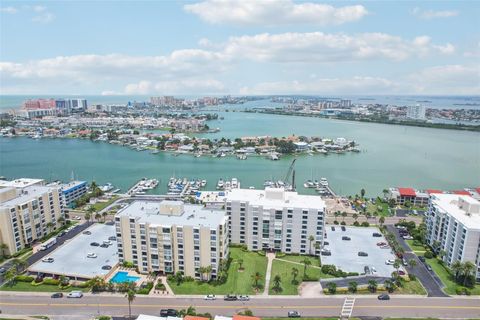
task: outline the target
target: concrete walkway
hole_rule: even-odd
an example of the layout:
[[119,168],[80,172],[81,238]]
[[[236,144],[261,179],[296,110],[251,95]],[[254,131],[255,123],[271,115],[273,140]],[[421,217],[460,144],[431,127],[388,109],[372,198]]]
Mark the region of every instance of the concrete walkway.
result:
[[269,290],[269,286],[271,275],[272,264],[274,259],[275,259],[275,253],[267,253],[266,257],[268,258],[267,268],[265,280],[265,284],[264,291],[262,295],[264,296],[268,296]]
[[[154,287],[150,293],[149,295],[152,296],[174,296],[173,290],[172,290],[167,281],[166,276],[160,276],[156,282],[154,283]],[[157,283],[163,283],[166,289],[165,291],[157,290],[156,291],[155,287]]]
[[[299,262],[292,261],[279,258],[275,258],[275,260],[281,261],[294,264],[301,265],[299,266],[304,266],[304,264]],[[312,265],[309,265],[308,268],[312,268],[321,269],[321,267]]]

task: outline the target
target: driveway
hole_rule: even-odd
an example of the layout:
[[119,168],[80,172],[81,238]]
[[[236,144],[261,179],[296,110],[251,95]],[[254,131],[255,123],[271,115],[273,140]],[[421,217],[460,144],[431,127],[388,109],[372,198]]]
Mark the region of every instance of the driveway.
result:
[[431,272],[427,270],[425,265],[418,259],[417,255],[413,253],[408,245],[405,241],[399,234],[397,229],[392,225],[385,225],[388,231],[394,234],[399,244],[403,247],[405,251],[404,256],[407,261],[413,258],[416,262],[416,266],[412,268],[410,265],[405,267],[408,273],[415,275],[419,280],[425,288],[427,292],[429,297],[450,297],[442,291],[443,285],[440,279],[436,275],[433,271]]

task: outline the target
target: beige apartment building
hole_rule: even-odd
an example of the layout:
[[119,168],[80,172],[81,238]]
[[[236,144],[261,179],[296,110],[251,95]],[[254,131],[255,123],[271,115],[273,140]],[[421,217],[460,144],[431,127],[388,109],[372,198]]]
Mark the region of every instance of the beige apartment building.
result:
[[59,218],[64,218],[64,211],[62,195],[60,187],[48,187],[43,185],[43,180],[33,179],[21,179],[17,180],[0,182],[0,244],[6,244],[7,248],[4,250],[4,254],[11,255],[19,251],[45,236],[50,232],[60,227]]
[[[187,276],[196,278],[207,277],[216,278],[219,269],[220,261],[228,257],[228,219],[223,211],[206,209],[202,206],[186,204],[180,201],[165,201],[160,202],[148,201],[135,201],[117,213],[115,219],[119,258],[120,262],[128,261],[134,263],[142,273],[154,272],[167,273],[174,273],[181,271]],[[199,272],[199,268],[211,266],[211,273],[202,275]]]

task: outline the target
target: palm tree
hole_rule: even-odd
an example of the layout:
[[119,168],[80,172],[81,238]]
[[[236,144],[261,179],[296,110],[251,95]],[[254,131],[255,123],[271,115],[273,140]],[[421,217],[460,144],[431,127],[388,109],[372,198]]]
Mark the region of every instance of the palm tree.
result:
[[84,217],[87,222],[89,222],[91,217],[91,214],[88,212],[84,214]]
[[293,278],[292,283],[296,284],[297,282],[296,277],[298,276],[299,270],[297,268],[293,267],[291,270],[291,274]]
[[387,279],[386,281],[385,279],[384,285],[385,289],[390,293],[394,291],[395,287],[395,285],[393,281],[389,279]]
[[62,225],[64,225],[65,221],[65,218],[62,216],[58,218],[57,221],[59,223]]
[[378,285],[377,281],[373,280],[369,280],[368,283],[368,288],[372,293],[376,292]]
[[6,257],[5,251],[8,249],[8,245],[4,243],[1,243],[0,246],[1,257],[3,258]]
[[107,215],[108,217],[108,212],[107,211],[103,211],[105,212],[102,212],[103,221],[105,222],[106,220]]
[[457,260],[451,264],[451,269],[454,274],[455,281],[458,281],[459,275],[461,274],[463,265],[462,264],[459,260]]
[[127,298],[129,310],[129,319],[132,319],[131,314],[131,303],[134,301],[135,297],[135,291],[130,289],[131,290],[128,290],[125,297]]
[[281,292],[280,282],[281,284],[281,279],[280,275],[277,274],[274,278],[273,281],[273,287],[272,287],[274,291],[278,293],[280,290]]
[[48,230],[48,233],[51,233],[51,229],[52,229],[54,225],[53,222],[51,222],[51,221],[47,223],[46,226]]
[[352,281],[348,283],[348,290],[353,293],[357,292],[358,283],[356,281]]
[[12,267],[8,269],[4,276],[4,280],[7,285],[13,285],[15,281],[15,279],[18,273],[17,272],[16,268],[13,265]]
[[320,250],[321,248],[321,244],[319,242],[315,242],[314,247],[316,251],[316,252]]
[[400,259],[395,259],[394,264],[393,262],[393,266],[396,270],[398,275],[398,273],[399,269],[401,265],[401,263]]
[[311,235],[308,237],[309,243],[309,247],[310,245],[309,252],[310,250],[309,254],[312,255],[312,243],[315,239],[313,235]]
[[357,213],[355,213],[352,215],[352,219],[353,218],[356,223],[359,217]]
[[311,263],[310,259],[306,258],[301,262],[304,264],[304,279],[306,275],[307,266],[311,265]]
[[463,285],[466,286],[468,278],[471,276],[476,269],[476,267],[472,262],[468,261],[463,264],[463,274],[464,278]]
[[413,268],[417,265],[417,261],[416,260],[412,258],[412,259],[409,260],[408,263],[411,268]]
[[335,294],[337,286],[336,283],[332,282],[330,282],[327,284],[327,288],[330,294]]
[[12,267],[14,267],[17,271],[18,272],[22,272],[27,268],[28,264],[26,261],[16,258],[12,260]]
[[385,222],[385,217],[383,216],[382,215],[379,219],[380,227],[381,225],[382,227]]
[[99,221],[102,217],[100,213],[96,213],[95,215],[95,219],[96,219],[98,223]]
[[204,274],[206,273],[205,270],[206,268],[202,266],[199,266],[197,270],[200,275],[200,280],[203,281],[204,279]]
[[335,220],[337,220],[337,219],[340,215],[340,213],[341,212],[338,211],[334,212]]
[[262,275],[258,272],[255,273],[255,274],[251,276],[254,283],[254,288],[257,289],[259,288],[259,281],[262,279]]
[[362,198],[364,198],[366,192],[365,189],[362,188],[360,193]]
[[342,212],[341,214],[343,219],[342,220],[344,223],[346,216],[347,218],[347,212]]

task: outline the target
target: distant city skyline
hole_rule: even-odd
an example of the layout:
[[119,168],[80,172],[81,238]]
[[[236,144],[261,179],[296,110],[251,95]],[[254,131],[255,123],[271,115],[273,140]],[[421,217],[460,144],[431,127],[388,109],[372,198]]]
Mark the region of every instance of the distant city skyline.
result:
[[0,94],[152,95],[295,94],[318,95],[359,94],[480,95],[480,37],[477,19],[480,14],[480,4],[472,1],[412,2],[386,2],[354,1],[336,2],[297,1],[235,1],[206,0],[187,2],[114,2],[2,1],[0,8]]

